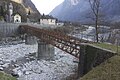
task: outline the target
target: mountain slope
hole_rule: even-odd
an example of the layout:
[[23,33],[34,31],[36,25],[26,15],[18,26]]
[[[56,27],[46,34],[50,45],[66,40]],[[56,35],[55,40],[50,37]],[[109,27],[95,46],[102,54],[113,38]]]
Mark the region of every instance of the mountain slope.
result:
[[1,6],[5,6],[6,3],[7,5],[11,2],[13,5],[13,9],[14,7],[13,12],[15,13],[19,13],[22,17],[22,22],[26,22],[27,20],[27,15],[29,9],[31,13],[29,17],[31,20],[32,21],[38,21],[38,19],[39,19],[41,15],[35,6],[31,1],[32,0],[23,0],[23,2],[21,3],[16,1],[19,1],[17,0],[0,0],[0,4]]
[[[65,1],[54,9],[50,14],[50,15],[54,15],[52,16],[56,17],[61,20],[74,21],[78,21],[86,23],[86,22],[90,22],[91,20],[91,19],[87,17],[90,17],[92,14],[92,10],[91,12],[90,6],[88,0],[65,0]],[[120,12],[120,0],[101,0],[101,13],[105,16],[102,16],[106,19],[104,20],[111,21],[119,21],[120,19],[119,20]]]
[[33,19],[37,18],[35,19],[38,20],[39,19],[41,15],[34,4],[33,4],[31,0],[23,0],[23,4],[26,8],[31,10],[31,14],[30,18]]

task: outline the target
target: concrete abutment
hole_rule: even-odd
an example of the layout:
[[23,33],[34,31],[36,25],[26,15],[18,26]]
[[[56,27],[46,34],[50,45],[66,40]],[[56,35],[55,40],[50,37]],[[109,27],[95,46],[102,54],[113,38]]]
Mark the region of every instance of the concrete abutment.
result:
[[37,44],[37,38],[36,37],[29,34],[25,35],[25,44],[30,45]]
[[80,54],[78,68],[78,77],[82,77],[83,76],[95,67],[99,65],[108,59],[116,55],[117,55],[116,52],[111,51],[109,50],[94,46],[95,45],[88,44],[84,43],[86,44],[81,44],[80,49]]
[[54,46],[51,45],[41,41],[39,41],[38,44],[38,55],[37,55],[39,60],[40,59],[53,60],[54,59],[54,55],[55,51]]

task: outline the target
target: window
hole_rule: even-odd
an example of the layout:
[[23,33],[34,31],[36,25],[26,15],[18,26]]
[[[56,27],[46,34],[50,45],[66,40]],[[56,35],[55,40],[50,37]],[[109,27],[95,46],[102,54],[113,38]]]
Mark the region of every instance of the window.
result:
[[17,15],[16,18],[19,18]]

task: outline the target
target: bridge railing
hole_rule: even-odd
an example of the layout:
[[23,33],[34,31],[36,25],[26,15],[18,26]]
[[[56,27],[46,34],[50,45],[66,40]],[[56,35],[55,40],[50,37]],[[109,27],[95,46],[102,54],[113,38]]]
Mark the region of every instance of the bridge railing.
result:
[[26,25],[21,25],[20,27],[21,33],[28,33],[35,36],[39,38],[45,42],[46,42],[53,45],[54,46],[72,55],[78,58],[79,57],[80,47],[81,42],[86,42],[84,39],[83,41],[77,38],[70,36],[60,33],[47,30],[34,27],[33,27]]

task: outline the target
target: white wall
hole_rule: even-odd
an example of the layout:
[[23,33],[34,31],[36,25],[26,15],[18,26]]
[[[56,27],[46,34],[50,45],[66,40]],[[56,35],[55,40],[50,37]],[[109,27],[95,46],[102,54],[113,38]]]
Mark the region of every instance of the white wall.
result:
[[40,19],[40,24],[47,24],[52,25],[56,25],[56,19]]
[[14,23],[21,23],[21,16],[18,14],[17,13],[14,17]]
[[51,25],[55,25],[56,24],[56,20],[54,19],[48,19],[49,21],[50,26]]

